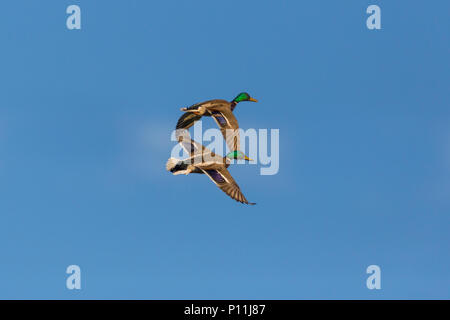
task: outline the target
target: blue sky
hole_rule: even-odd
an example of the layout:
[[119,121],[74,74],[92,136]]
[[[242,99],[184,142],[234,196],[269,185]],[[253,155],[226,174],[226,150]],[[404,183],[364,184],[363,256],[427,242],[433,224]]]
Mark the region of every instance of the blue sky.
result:
[[[1,61],[0,100],[0,298],[57,299],[389,299],[450,299],[450,153],[449,38],[448,1],[220,1],[20,1],[4,1],[0,15]],[[280,172],[274,176],[260,176],[258,166],[234,166],[230,171],[254,206],[245,206],[229,199],[204,176],[172,176],[163,168],[174,144],[169,137],[181,113],[179,107],[214,98],[230,99],[245,89],[260,101],[256,104],[241,103],[235,111],[242,128],[276,128],[280,130]],[[82,30],[67,30],[65,9],[73,3],[81,6]],[[382,30],[366,29],[366,9],[371,3],[381,6]],[[65,286],[67,265],[81,266],[82,290],[68,290]],[[381,267],[381,290],[366,289],[366,268],[373,263]],[[211,119],[204,119],[204,126],[215,126]]]

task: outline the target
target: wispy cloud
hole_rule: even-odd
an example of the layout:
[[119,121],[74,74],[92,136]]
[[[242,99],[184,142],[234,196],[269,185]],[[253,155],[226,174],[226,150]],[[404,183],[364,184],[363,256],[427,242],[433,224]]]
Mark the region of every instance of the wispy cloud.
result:
[[110,172],[111,176],[110,178],[124,180],[122,179],[143,180],[153,181],[161,178],[166,174],[165,169],[165,163],[169,156],[174,143],[170,139],[171,129],[174,123],[144,119],[127,119],[122,121],[118,127],[119,143],[119,152],[117,157],[113,162]]

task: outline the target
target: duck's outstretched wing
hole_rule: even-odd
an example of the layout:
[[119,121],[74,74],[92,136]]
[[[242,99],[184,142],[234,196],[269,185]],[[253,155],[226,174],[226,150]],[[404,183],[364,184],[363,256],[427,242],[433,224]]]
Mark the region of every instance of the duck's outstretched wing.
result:
[[230,151],[240,150],[240,141],[239,126],[238,122],[231,109],[227,108],[220,108],[220,110],[210,110],[211,115],[219,127]]
[[[237,120],[231,110],[227,110],[222,107],[220,111],[214,110],[209,110],[208,113],[212,116],[219,127],[224,138],[230,151],[240,150],[240,146],[239,127]],[[176,126],[176,130],[186,129],[186,130],[193,126],[195,122],[201,119],[203,115],[198,115],[194,113],[190,112],[185,112],[179,119]]]
[[201,119],[202,115],[197,115],[193,113],[189,112],[187,112],[183,114],[179,119],[176,126],[176,129],[189,129],[194,123],[200,119]]
[[229,196],[233,199],[239,202],[246,204],[254,205],[255,203],[249,203],[242,193],[239,187],[227,169],[224,166],[223,168],[210,170],[200,168],[219,188]]
[[176,129],[188,129],[197,121],[203,116],[195,114],[195,110],[196,111],[203,109],[203,112],[208,109],[211,108],[223,106],[228,104],[228,102],[224,100],[218,99],[214,99],[216,100],[211,100],[195,104],[191,106],[182,109],[180,110],[187,112],[181,116],[177,122]]

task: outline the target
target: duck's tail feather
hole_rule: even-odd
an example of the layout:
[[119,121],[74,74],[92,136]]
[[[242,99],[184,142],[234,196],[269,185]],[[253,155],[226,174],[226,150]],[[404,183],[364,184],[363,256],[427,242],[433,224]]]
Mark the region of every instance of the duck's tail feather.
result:
[[174,158],[170,157],[172,158],[169,158],[166,164],[166,170],[171,172],[174,174],[175,174],[179,171],[188,169],[187,168],[187,164],[186,164],[181,160]]
[[176,166],[180,160],[172,157],[170,158],[169,158],[166,164],[166,169],[167,171],[171,171],[172,173],[172,171]]

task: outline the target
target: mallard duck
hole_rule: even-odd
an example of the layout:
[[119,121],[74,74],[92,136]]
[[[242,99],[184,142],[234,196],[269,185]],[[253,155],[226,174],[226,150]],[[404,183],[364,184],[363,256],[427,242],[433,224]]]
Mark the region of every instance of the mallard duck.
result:
[[229,153],[224,157],[216,154],[209,149],[197,142],[191,139],[186,135],[182,135],[178,137],[178,139],[184,150],[190,154],[190,157],[183,159],[169,158],[166,164],[166,169],[175,175],[195,173],[205,174],[224,192],[233,199],[239,202],[246,204],[254,205],[255,203],[248,202],[235,181],[227,169],[230,164],[231,159],[241,159],[249,161],[253,161],[245,155],[240,150],[235,150]]
[[230,150],[231,151],[240,150],[239,126],[236,118],[233,113],[234,109],[239,102],[248,101],[256,102],[258,101],[245,92],[243,92],[238,95],[230,102],[220,99],[211,100],[200,103],[198,103],[186,108],[182,108],[180,109],[186,113],[181,116],[178,121],[176,127],[177,130],[184,129],[188,129],[203,116],[212,116],[219,127]]

